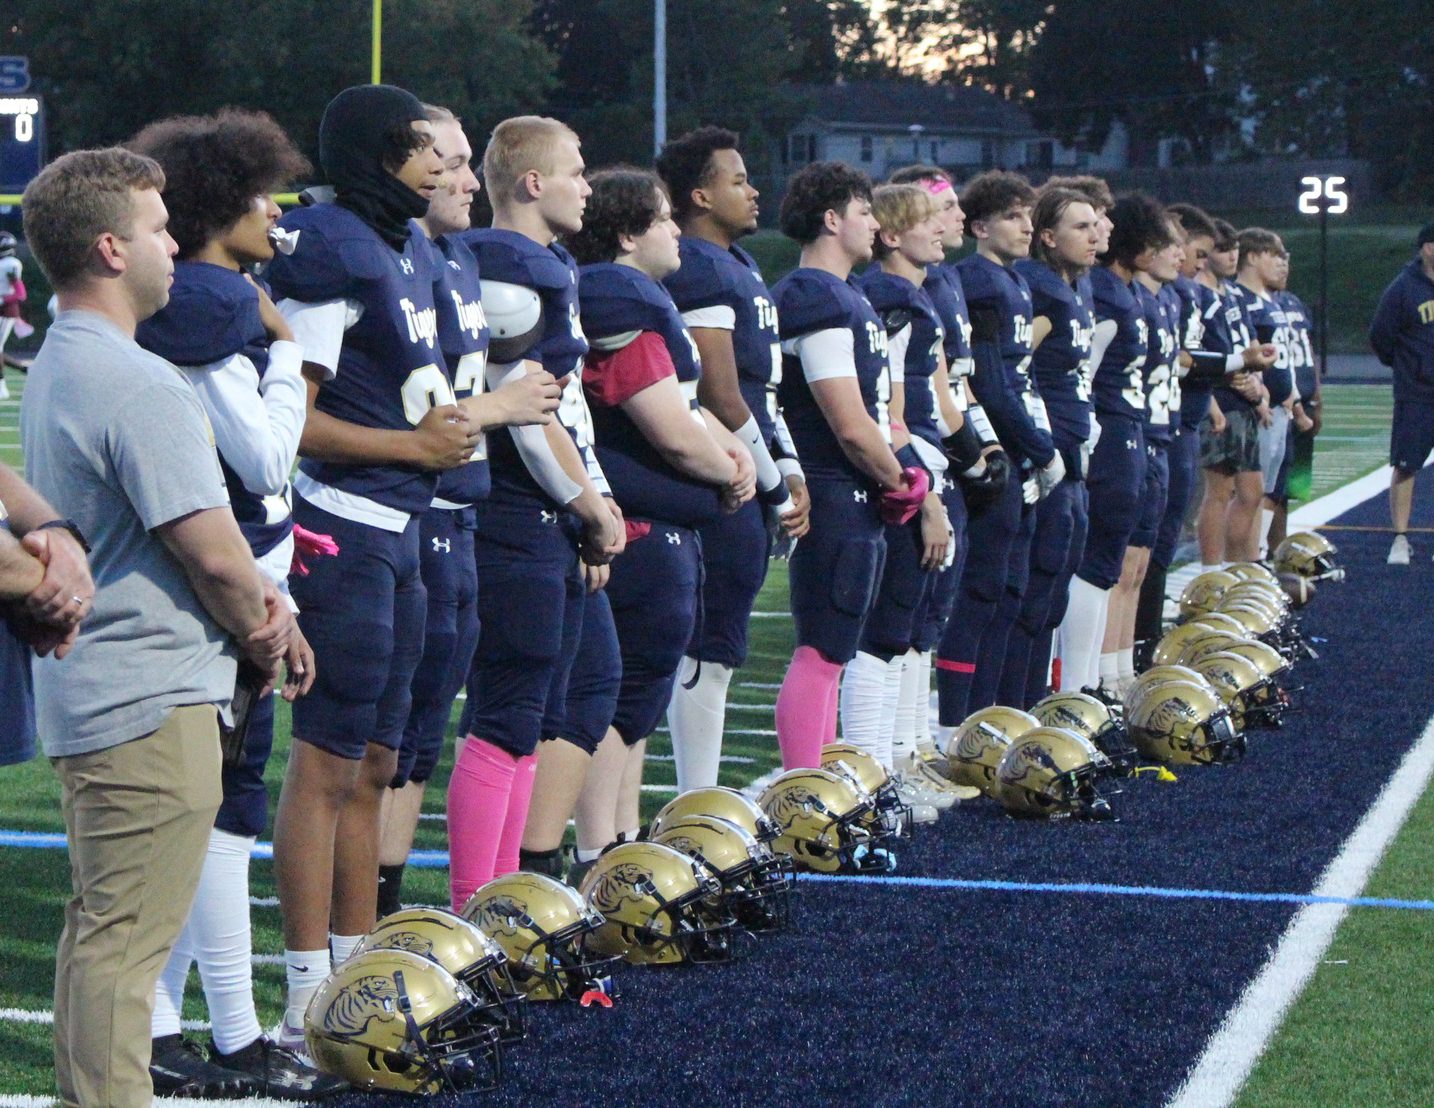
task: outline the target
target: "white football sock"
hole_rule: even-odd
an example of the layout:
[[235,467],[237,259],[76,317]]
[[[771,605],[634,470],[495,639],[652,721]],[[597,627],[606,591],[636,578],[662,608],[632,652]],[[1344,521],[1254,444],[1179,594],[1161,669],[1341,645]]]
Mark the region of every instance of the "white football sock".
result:
[[1259,558],[1264,558],[1268,552],[1268,538],[1274,515],[1274,510],[1261,507],[1261,513],[1259,541],[1257,550]]
[[1117,652],[1119,677],[1122,682],[1128,682],[1133,680],[1135,676],[1133,653],[1133,648],[1122,648]]
[[881,659],[865,652],[858,652],[842,673],[839,694],[839,710],[842,740],[880,759],[883,731],[882,716],[888,665]]
[[234,1053],[255,1041],[262,1033],[254,1003],[252,969],[253,956],[249,899],[249,864],[254,838],[234,835],[216,828],[212,831],[195,902],[186,929],[200,973],[216,1046],[222,1054]]
[[1120,675],[1119,666],[1119,651],[1115,652],[1101,653],[1099,660],[1099,684],[1103,685],[1109,692],[1114,693],[1118,691]]
[[1201,563],[1201,573],[1205,573],[1217,571],[1223,569],[1223,563],[1211,565]]
[[[667,713],[673,750],[678,790],[682,792],[695,788],[717,785],[724,726],[727,694],[733,670],[719,663],[684,657],[679,667]],[[696,683],[689,687],[695,672],[697,676]]]
[[1105,626],[1109,592],[1075,575],[1070,584],[1067,610],[1059,629],[1060,652],[1062,661],[1061,691],[1078,691],[1084,687],[1094,687],[1099,681],[1099,654]]
[[933,736],[933,719],[939,727],[939,711],[936,694],[932,687],[933,659],[933,651],[924,651],[915,655],[917,700],[916,705],[916,744],[918,749],[934,749],[935,743]]
[[330,973],[331,959],[329,950],[297,951],[286,949],[284,953],[287,985],[287,1006],[283,1022],[291,1029],[303,1029],[306,1010],[313,995]]
[[330,948],[335,966],[348,959],[357,949],[364,937],[363,935],[341,935],[330,933]]
[[893,768],[893,742],[895,733],[902,686],[903,656],[899,655],[885,663],[885,674],[880,712],[880,730],[877,737],[878,746],[874,754],[882,766],[890,772]]
[[893,765],[899,766],[916,752],[919,735],[918,728],[918,718],[926,704],[920,685],[922,674],[919,654],[913,650],[893,660],[899,668],[899,696],[895,715],[891,754]]

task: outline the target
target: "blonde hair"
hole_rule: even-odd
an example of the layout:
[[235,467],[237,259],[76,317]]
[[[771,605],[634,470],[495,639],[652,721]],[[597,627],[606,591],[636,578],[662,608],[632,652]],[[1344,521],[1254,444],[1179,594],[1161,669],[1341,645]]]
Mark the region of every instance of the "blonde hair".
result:
[[423,107],[426,119],[432,124],[461,123],[459,119],[450,108],[424,102]]
[[132,232],[134,219],[134,192],[152,189],[162,192],[165,182],[164,172],[155,160],[120,147],[69,152],[49,164],[27,185],[22,200],[23,224],[27,242],[38,264],[56,290],[63,291],[84,274],[93,246],[101,234],[112,233],[124,238]]
[[501,122],[494,128],[483,157],[484,184],[494,207],[514,201],[518,180],[532,170],[548,175],[553,172],[556,147],[564,138],[580,144],[577,134],[565,124],[553,118],[528,115],[509,118]]
[[[874,190],[872,200],[872,213],[882,231],[899,236],[940,210],[934,197],[918,183],[883,184]],[[893,252],[878,234],[874,244],[874,256],[879,260]]]

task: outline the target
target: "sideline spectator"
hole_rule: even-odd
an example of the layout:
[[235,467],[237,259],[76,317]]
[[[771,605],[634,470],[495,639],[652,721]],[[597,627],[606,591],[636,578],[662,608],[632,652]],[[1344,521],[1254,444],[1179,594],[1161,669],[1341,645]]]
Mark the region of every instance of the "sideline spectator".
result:
[[1381,362],[1393,370],[1394,405],[1390,457],[1393,468],[1390,491],[1391,518],[1396,533],[1387,560],[1390,565],[1409,565],[1411,548],[1406,534],[1411,512],[1414,478],[1434,447],[1434,223],[1429,223],[1418,232],[1416,257],[1408,263],[1382,295],[1369,333],[1370,343]]
[[62,508],[93,545],[95,604],[63,666],[42,658],[34,670],[40,741],[60,776],[73,890],[57,952],[54,1016],[56,1080],[64,1105],[149,1105],[149,1029],[156,979],[188,914],[220,796],[220,712],[227,716],[240,652],[272,681],[290,641],[293,619],[277,590],[264,584],[231,511],[208,423],[193,388],[172,365],[135,345],[135,326],[167,303],[176,245],[166,230],[162,172],[153,160],[116,148],[69,153],[49,165],[26,189],[22,204],[27,240],[58,295],[60,312],[32,367],[20,418],[28,476],[39,494]]

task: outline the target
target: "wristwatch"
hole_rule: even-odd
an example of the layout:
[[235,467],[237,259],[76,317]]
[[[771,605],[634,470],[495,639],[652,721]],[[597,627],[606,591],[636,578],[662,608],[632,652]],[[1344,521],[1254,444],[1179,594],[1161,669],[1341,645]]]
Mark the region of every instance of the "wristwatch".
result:
[[91,548],[83,533],[75,522],[69,519],[57,518],[41,524],[33,530],[60,529],[69,532],[86,554],[91,553]]

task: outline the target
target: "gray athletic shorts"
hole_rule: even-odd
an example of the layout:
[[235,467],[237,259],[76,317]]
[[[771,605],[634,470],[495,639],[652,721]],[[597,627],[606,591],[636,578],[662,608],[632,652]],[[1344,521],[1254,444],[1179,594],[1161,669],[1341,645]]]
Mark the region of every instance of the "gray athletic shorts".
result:
[[1292,417],[1290,412],[1282,406],[1272,408],[1272,426],[1258,428],[1259,466],[1262,474],[1264,491],[1267,496],[1275,497],[1278,491],[1280,473],[1289,441],[1289,430]]
[[1258,472],[1262,470],[1259,440],[1259,421],[1254,409],[1238,408],[1225,413],[1227,424],[1225,430],[1219,434],[1213,433],[1208,415],[1200,424],[1200,467],[1228,475],[1249,472]]

